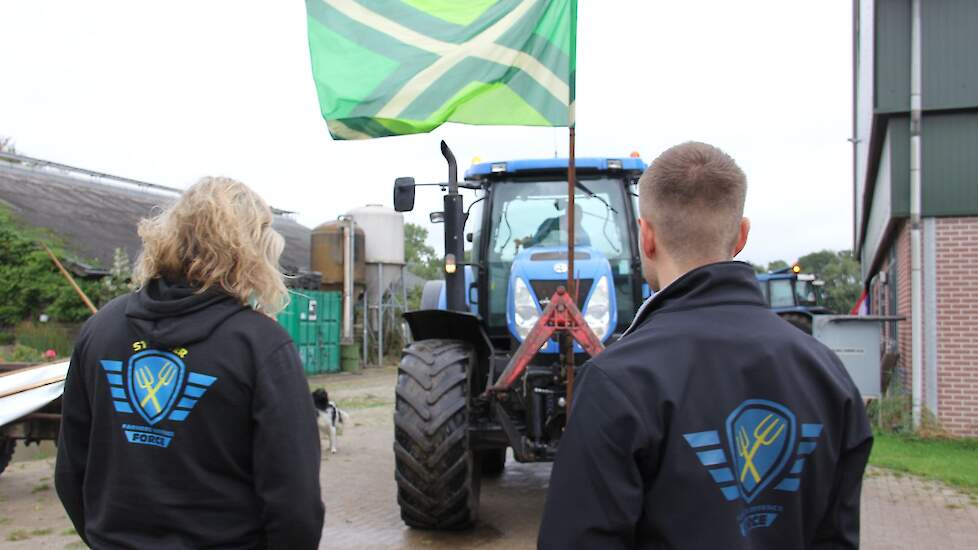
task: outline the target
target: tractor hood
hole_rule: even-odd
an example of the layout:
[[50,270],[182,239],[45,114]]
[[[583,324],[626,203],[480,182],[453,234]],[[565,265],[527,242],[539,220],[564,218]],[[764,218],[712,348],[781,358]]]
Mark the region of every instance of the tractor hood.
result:
[[[532,247],[520,252],[515,258],[511,268],[507,297],[507,318],[511,334],[521,342],[549,302],[559,286],[566,286],[568,266],[566,246]],[[579,284],[575,301],[588,323],[602,341],[607,341],[617,324],[617,308],[612,270],[606,257],[599,251],[589,246],[578,246],[575,253],[575,269]],[[560,349],[553,339],[540,351],[544,353],[557,353]],[[575,351],[580,352],[580,348],[576,346]]]

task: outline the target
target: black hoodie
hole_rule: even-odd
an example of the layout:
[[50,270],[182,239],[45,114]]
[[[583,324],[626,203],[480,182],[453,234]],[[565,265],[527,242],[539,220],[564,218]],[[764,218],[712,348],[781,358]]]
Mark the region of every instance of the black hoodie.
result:
[[569,417],[552,473],[539,541],[542,549],[789,549],[858,547],[860,486],[872,439],[861,396],[836,356],[825,346],[779,318],[767,308],[750,265],[730,261],[691,270],[645,304],[622,339],[582,367]]
[[66,382],[55,480],[57,491],[80,536],[93,548],[187,549],[200,547],[315,549],[321,536],[324,510],[320,494],[320,443],[309,390],[293,341],[275,321],[244,306],[222,291],[202,291],[157,279],[138,292],[113,300],[85,324],[76,344]]

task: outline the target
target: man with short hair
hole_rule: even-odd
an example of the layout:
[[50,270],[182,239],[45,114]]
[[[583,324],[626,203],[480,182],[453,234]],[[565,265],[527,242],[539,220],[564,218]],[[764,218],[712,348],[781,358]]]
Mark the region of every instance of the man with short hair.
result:
[[640,225],[643,274],[656,294],[644,304],[621,340],[580,368],[569,420],[553,470],[538,544],[543,549],[692,548],[754,549],[857,548],[859,543],[859,509],[861,480],[873,441],[862,399],[839,360],[827,347],[777,317],[766,306],[750,265],[731,260],[744,248],[751,224],[743,215],[747,178],[730,156],[708,144],[691,142],[672,147],[655,160],[640,180]]
[[[569,233],[568,214],[570,209],[566,209],[555,217],[545,219],[540,225],[534,235],[517,240],[520,245],[526,248],[534,246],[555,246],[561,244],[566,244]],[[575,204],[574,210],[575,222],[575,245],[582,246],[587,246],[591,245],[590,239],[582,224],[584,215],[580,205]]]

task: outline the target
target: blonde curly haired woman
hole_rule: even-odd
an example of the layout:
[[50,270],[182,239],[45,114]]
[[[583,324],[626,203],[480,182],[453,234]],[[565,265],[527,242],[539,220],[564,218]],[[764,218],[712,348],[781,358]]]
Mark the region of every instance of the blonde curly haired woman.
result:
[[85,324],[76,343],[63,397],[63,416],[55,479],[58,493],[78,533],[92,548],[316,548],[320,539],[324,513],[319,484],[320,450],[314,410],[295,346],[273,317],[288,301],[278,263],[285,241],[272,227],[273,215],[267,204],[244,184],[227,178],[203,178],[158,216],[140,222],[138,231],[144,245],[133,275],[139,290],[113,300]]

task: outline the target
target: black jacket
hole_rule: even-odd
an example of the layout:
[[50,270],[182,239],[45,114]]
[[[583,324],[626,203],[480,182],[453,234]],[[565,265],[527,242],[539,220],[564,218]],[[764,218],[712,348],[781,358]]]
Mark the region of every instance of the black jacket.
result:
[[859,543],[859,508],[861,480],[873,440],[861,397],[837,357],[829,349],[767,310],[751,267],[736,261],[705,266],[687,273],[646,303],[623,338],[581,368],[570,417],[553,469],[538,546],[545,549],[614,549],[618,548],[741,549],[857,548]]
[[72,356],[63,399],[63,415],[55,478],[57,491],[78,533],[93,548],[185,549],[202,547],[315,549],[321,536],[324,512],[320,494],[320,442],[308,386],[291,337],[273,320],[241,305],[229,296],[214,289],[200,294],[191,288],[155,280],[139,292],[113,300],[84,325]]

